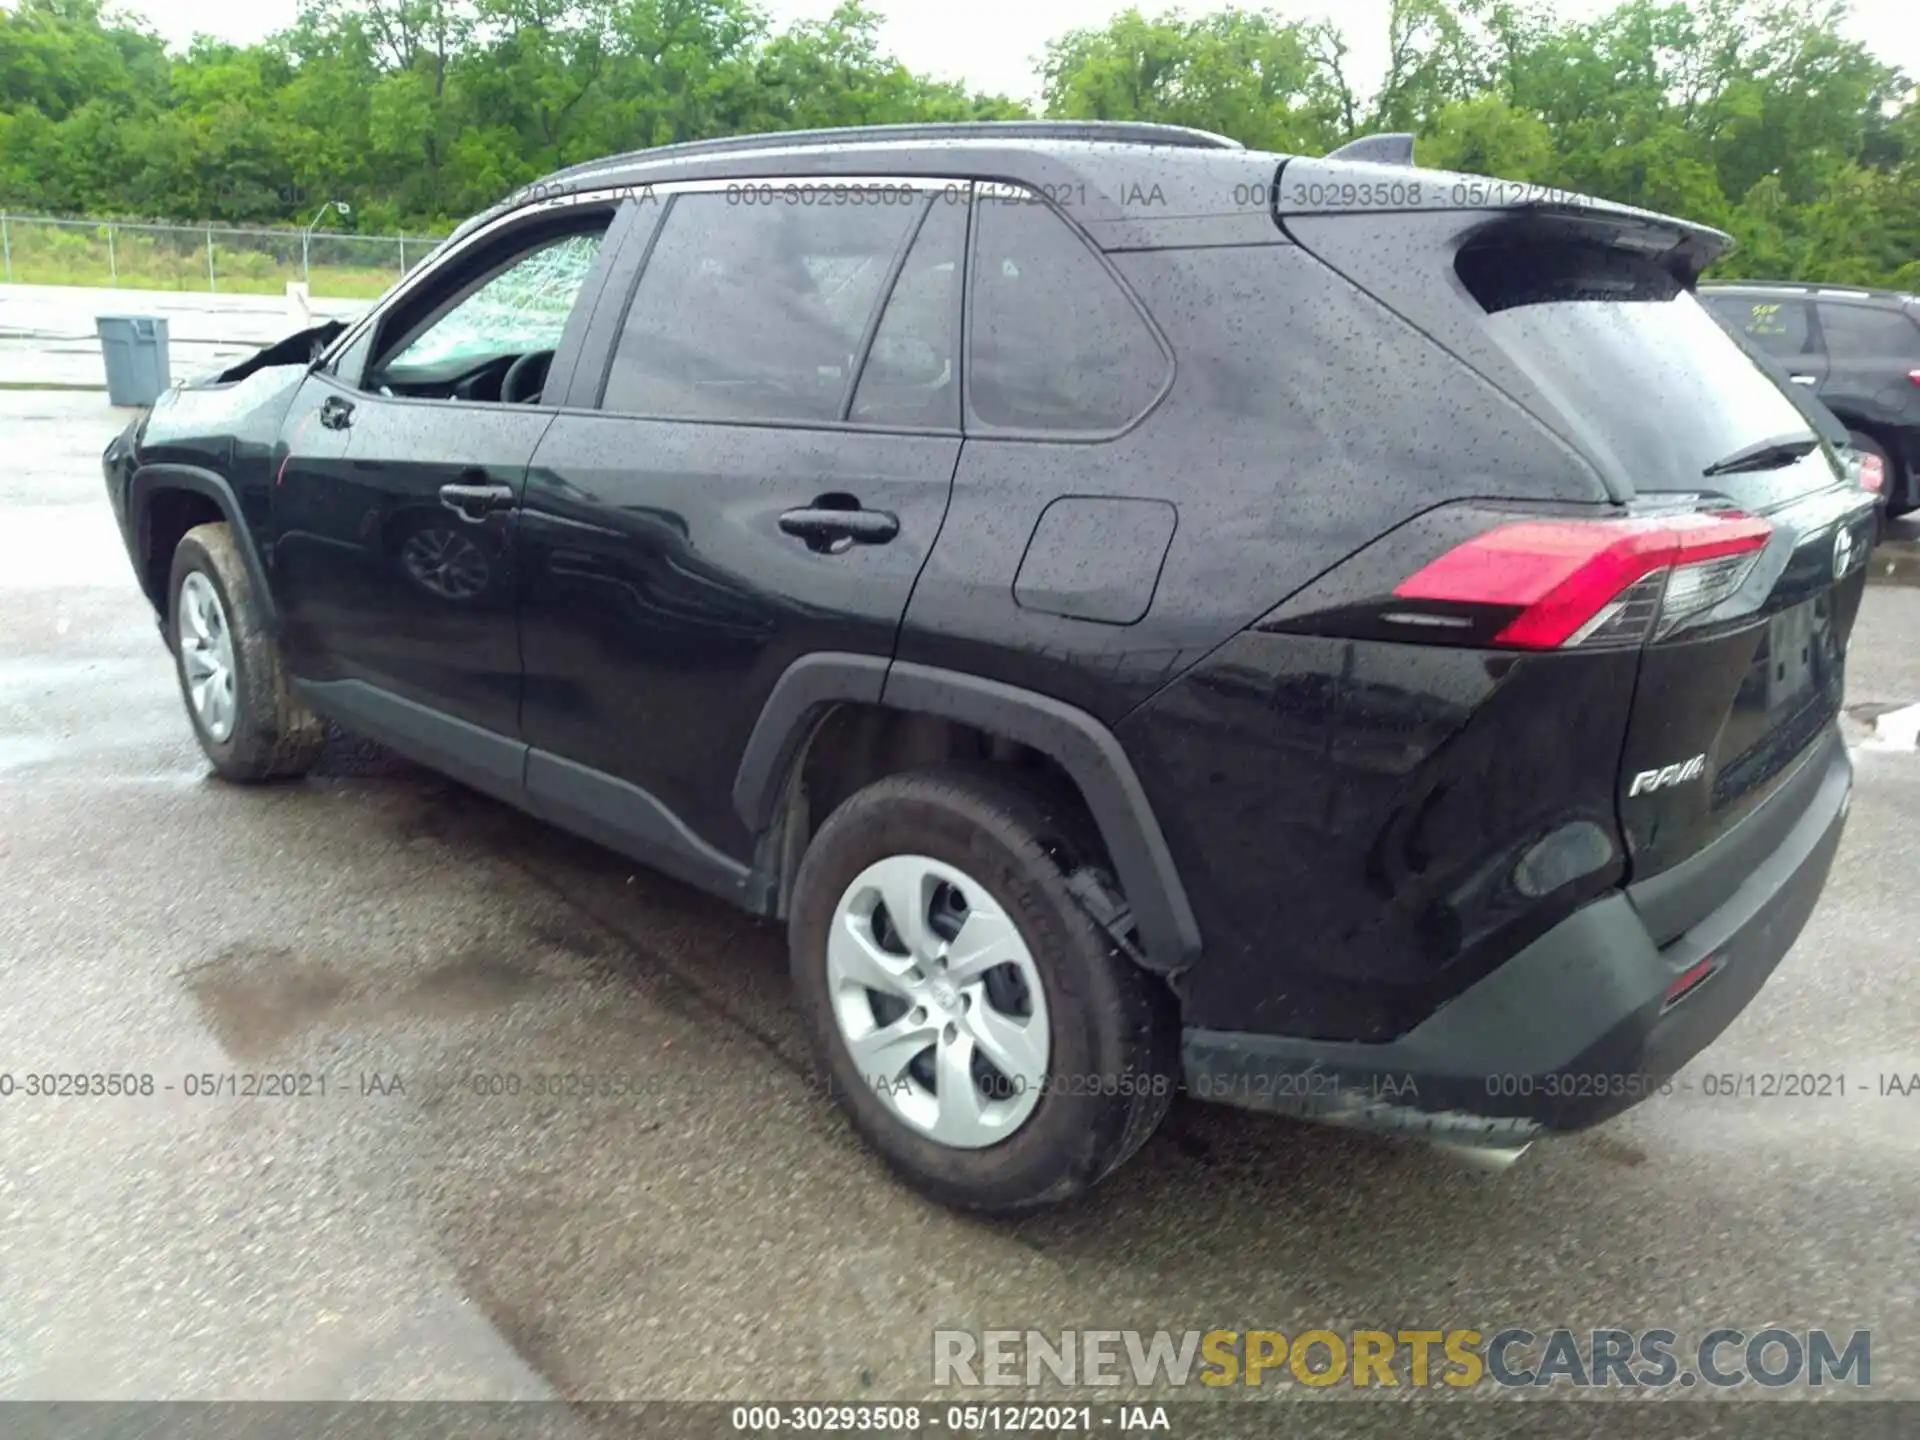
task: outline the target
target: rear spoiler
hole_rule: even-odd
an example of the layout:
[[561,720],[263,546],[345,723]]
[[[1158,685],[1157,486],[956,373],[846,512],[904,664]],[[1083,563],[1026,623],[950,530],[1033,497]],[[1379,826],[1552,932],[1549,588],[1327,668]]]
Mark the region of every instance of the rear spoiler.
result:
[[1415,136],[1411,133],[1391,132],[1359,137],[1327,153],[1326,159],[1360,160],[1374,163],[1410,166],[1414,163]]
[[1562,239],[1585,233],[1598,243],[1647,253],[1689,286],[1709,264],[1733,248],[1733,238],[1724,231],[1667,215],[1545,185],[1422,168],[1363,157],[1371,142],[1398,141],[1398,136],[1370,136],[1323,157],[1290,157],[1282,163],[1275,185],[1274,213],[1283,230],[1291,219],[1308,217],[1404,214],[1437,216],[1453,212],[1477,236],[1484,228],[1471,220],[1482,219],[1488,229],[1514,227],[1516,240],[1536,225]]

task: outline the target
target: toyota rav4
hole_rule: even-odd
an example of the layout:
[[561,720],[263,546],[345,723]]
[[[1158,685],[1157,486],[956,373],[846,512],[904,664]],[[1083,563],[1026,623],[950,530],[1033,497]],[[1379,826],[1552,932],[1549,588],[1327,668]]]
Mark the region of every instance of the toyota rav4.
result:
[[215,377],[175,387],[107,450],[104,469],[131,558],[176,660],[188,717],[215,770],[239,782],[300,776],[322,749],[325,718],[786,926],[796,1001],[851,1124],[908,1180],[947,1204],[1005,1213],[1072,1197],[1108,1174],[1147,1139],[1175,1093],[1496,1151],[1605,1119],[1656,1088],[1747,1005],[1798,935],[1824,883],[1847,811],[1852,774],[1836,721],[1873,511],[1798,409],[1701,308],[1695,281],[1728,237],[1672,217],[1413,167],[1409,143],[1381,136],[1322,158],[1259,154],[1210,134],[1156,126],[1017,123],[788,134],[671,146],[566,170],[473,219],[356,322],[298,335]]

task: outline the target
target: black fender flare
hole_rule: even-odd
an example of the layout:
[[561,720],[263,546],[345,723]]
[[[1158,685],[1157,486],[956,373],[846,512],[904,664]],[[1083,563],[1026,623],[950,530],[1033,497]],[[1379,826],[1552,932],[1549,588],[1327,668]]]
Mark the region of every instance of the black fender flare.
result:
[[738,769],[733,794],[736,811],[751,833],[764,833],[778,811],[792,767],[827,711],[840,702],[868,703],[955,720],[1033,747],[1058,763],[1081,790],[1132,910],[1146,962],[1157,972],[1171,974],[1187,968],[1200,956],[1201,942],[1197,921],[1164,835],[1145,792],[1120,743],[1103,723],[1079,708],[1030,690],[953,671],[866,655],[823,653],[798,659],[777,680],[752,731]]
[[273,592],[238,499],[230,484],[218,473],[196,466],[163,462],[140,466],[129,483],[127,503],[129,524],[141,586],[164,619],[167,606],[167,595],[149,590],[145,564],[151,545],[149,527],[152,499],[157,492],[173,490],[192,492],[214,501],[232,530],[237,548],[253,582],[255,597],[269,633],[277,633],[279,619]]

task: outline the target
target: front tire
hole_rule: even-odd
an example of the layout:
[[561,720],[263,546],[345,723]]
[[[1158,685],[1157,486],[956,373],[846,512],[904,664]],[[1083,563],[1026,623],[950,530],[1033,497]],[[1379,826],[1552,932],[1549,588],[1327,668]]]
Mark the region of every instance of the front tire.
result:
[[188,530],[175,549],[170,570],[168,632],[187,713],[204,754],[222,777],[242,783],[303,776],[318,760],[327,740],[324,723],[291,694],[274,640],[266,630],[252,580],[226,523],[211,523]]
[[1098,927],[1068,889],[1067,875],[1099,855],[1075,803],[988,768],[955,766],[882,778],[839,806],[811,841],[795,881],[789,927],[791,971],[820,1072],[857,1131],[913,1188],[953,1208],[1009,1215],[1064,1201],[1097,1184],[1143,1144],[1164,1116],[1175,1088],[1177,1030],[1169,995]]

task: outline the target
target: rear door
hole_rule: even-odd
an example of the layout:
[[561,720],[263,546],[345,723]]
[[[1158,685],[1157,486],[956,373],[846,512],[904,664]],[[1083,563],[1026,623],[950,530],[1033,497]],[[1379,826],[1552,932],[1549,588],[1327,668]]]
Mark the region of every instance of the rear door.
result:
[[1865,421],[1894,426],[1920,423],[1920,386],[1908,377],[1920,366],[1920,327],[1896,304],[1822,297],[1816,304],[1819,334],[1826,352],[1827,367],[1821,393],[1828,405]]
[[[632,295],[602,306],[592,323],[602,345],[584,354],[562,411],[535,453],[519,540],[529,794],[556,815],[698,882],[722,882],[752,841],[730,801],[737,767],[767,694],[795,658],[827,650],[890,658],[909,595],[943,522],[960,445],[958,323],[970,187],[947,182],[795,181],[673,186]],[[656,850],[662,836],[694,869]]]

